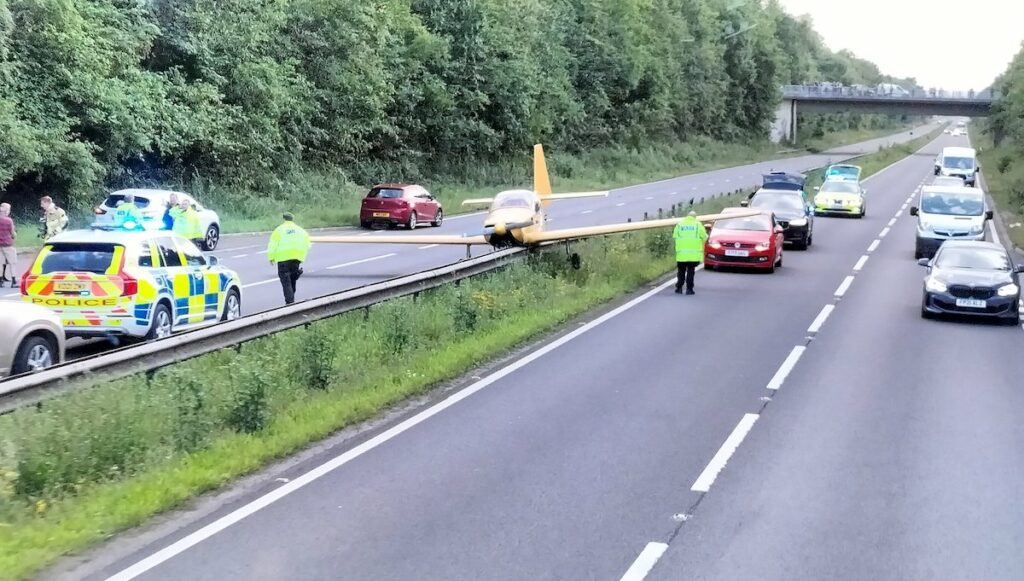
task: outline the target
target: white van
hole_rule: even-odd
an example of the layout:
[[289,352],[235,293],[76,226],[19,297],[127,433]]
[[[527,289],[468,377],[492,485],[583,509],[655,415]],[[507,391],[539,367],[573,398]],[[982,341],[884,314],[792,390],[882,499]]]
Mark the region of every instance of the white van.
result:
[[961,177],[967,185],[975,186],[977,173],[981,170],[977,162],[975,149],[966,147],[945,147],[935,160],[934,175]]
[[918,218],[915,248],[915,258],[932,257],[944,241],[949,239],[977,241],[985,239],[985,222],[993,218],[993,212],[988,209],[985,195],[981,189],[972,187],[942,186],[925,186],[921,192],[918,205],[911,207],[910,213]]

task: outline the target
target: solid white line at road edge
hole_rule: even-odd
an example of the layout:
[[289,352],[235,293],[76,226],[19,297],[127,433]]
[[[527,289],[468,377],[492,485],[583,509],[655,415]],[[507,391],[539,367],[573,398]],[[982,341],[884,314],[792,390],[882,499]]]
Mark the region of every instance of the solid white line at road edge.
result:
[[758,418],[758,414],[746,413],[715,455],[691,487],[691,491],[698,492],[708,492],[720,472],[745,438]]
[[675,284],[672,279],[531,353],[406,420],[266,494],[218,519],[112,576],[106,581],[128,581],[146,572],[282,498],[294,492],[392,439],[525,366],[617,316],[629,310]]
[[667,549],[668,545],[664,543],[650,542],[645,547],[641,553],[622,577],[620,581],[642,581],[653,568],[656,563]]
[[777,390],[781,388],[789,374],[796,365],[806,349],[806,346],[795,346],[770,381],[766,387],[772,390]]
[[829,316],[835,308],[835,304],[826,304],[822,309],[818,316],[817,316],[808,329],[808,333],[817,333],[821,328]]

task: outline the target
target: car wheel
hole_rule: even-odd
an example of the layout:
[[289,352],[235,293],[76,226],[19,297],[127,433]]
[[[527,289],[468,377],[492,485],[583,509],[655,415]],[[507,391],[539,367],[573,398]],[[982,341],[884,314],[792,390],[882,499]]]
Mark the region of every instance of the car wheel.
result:
[[410,213],[410,215],[407,224],[407,230],[414,230],[418,224],[417,219],[417,215],[415,211]]
[[443,222],[443,210],[439,208],[436,213],[435,217],[431,225],[435,227],[440,227]]
[[149,340],[165,338],[171,335],[173,331],[173,319],[169,308],[166,303],[159,303],[156,307],[154,311],[150,330],[145,337],[145,340]]
[[213,223],[208,228],[204,237],[202,245],[205,251],[211,251],[215,250],[219,242],[220,233],[218,224]]
[[704,270],[707,271],[712,271],[715,269],[715,265],[705,264],[704,266]]
[[372,225],[373,224],[369,221],[363,220],[360,221],[360,226],[365,229],[371,229]]
[[229,321],[237,319],[241,317],[240,295],[238,289],[232,289],[228,294],[225,300],[225,305],[221,320],[224,321]]
[[39,336],[30,336],[24,340],[18,349],[12,367],[12,375],[16,375],[43,370],[53,365],[56,361],[55,349],[49,340]]
[[772,274],[776,271],[777,265],[774,261],[769,268],[767,270],[768,274]]
[[924,257],[923,253],[918,249],[915,249],[914,256],[915,260],[918,260]]

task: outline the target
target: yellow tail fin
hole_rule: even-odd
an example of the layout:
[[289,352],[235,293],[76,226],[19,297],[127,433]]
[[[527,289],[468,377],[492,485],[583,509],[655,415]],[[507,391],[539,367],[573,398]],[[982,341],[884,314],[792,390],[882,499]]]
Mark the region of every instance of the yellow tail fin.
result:
[[547,198],[552,194],[552,190],[548,171],[544,154],[543,146],[537,143],[534,147],[534,192],[543,200]]

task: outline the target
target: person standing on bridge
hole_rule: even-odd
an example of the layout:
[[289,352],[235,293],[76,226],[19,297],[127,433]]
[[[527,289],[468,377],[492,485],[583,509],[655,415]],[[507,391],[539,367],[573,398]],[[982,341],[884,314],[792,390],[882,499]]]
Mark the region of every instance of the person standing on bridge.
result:
[[675,287],[675,294],[682,294],[684,284],[686,288],[686,295],[694,295],[694,279],[697,265],[702,262],[704,255],[704,245],[708,237],[707,229],[696,217],[696,212],[692,211],[676,225],[673,234],[677,266],[677,281]]
[[294,218],[292,214],[287,212],[283,214],[284,222],[273,231],[268,245],[267,256],[271,263],[276,263],[286,305],[292,304],[294,300],[297,281],[304,272],[300,265],[305,261],[311,245],[308,233],[303,229],[294,223]]

